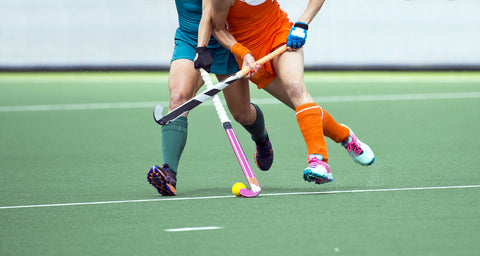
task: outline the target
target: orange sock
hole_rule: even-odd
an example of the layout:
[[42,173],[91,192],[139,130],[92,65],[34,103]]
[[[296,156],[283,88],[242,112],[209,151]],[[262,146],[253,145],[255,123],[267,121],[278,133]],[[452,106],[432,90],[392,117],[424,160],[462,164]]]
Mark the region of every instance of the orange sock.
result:
[[314,154],[318,154],[323,156],[323,161],[328,162],[328,158],[326,142],[324,136],[323,132],[322,117],[322,110],[317,104],[313,103],[308,103],[300,105],[296,109],[296,117],[302,134],[306,143],[308,152],[309,155]]
[[344,126],[341,125],[336,122],[325,109],[322,109],[322,117],[323,129],[324,135],[330,138],[337,143],[341,143],[345,142],[348,138],[349,134],[349,129]]

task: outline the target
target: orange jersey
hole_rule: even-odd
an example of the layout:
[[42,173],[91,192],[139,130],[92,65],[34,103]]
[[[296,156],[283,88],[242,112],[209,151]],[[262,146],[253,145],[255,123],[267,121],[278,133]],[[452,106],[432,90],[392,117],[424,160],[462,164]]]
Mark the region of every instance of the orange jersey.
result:
[[[276,48],[286,43],[290,30],[293,25],[289,20],[287,14],[280,7],[276,0],[266,0],[262,3],[255,5],[252,4],[262,2],[258,0],[235,0],[235,4],[230,9],[227,19],[228,31],[234,36],[237,41],[249,49],[252,53],[255,59],[259,59],[268,54]],[[250,78],[260,89],[268,85],[277,75],[273,67],[272,62],[266,62],[254,77]],[[236,59],[241,69],[243,60],[238,58]]]

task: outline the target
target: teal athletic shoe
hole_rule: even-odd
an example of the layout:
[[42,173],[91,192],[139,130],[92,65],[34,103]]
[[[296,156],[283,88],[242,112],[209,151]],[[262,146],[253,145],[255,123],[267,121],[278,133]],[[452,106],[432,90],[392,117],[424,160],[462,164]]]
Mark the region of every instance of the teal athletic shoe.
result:
[[272,145],[269,139],[268,134],[264,143],[256,144],[256,148],[254,156],[255,162],[257,166],[260,170],[265,171],[269,170],[273,162],[273,152]]
[[350,156],[355,162],[365,166],[368,166],[372,164],[375,160],[375,156],[373,152],[370,147],[366,144],[362,142],[355,136],[353,131],[347,126],[343,124],[341,125],[349,129],[350,133],[350,135],[346,142],[341,145],[348,151],[348,152]]
[[333,180],[333,176],[331,172],[328,164],[323,161],[323,157],[320,155],[313,154],[308,156],[308,161],[309,165],[305,170],[304,168],[303,176],[304,180],[308,182],[315,182],[315,184],[322,184],[330,182],[334,181]]
[[176,174],[169,168],[168,164],[164,164],[161,168],[156,165],[151,167],[147,175],[147,179],[149,183],[157,189],[158,193],[164,196],[176,196]]

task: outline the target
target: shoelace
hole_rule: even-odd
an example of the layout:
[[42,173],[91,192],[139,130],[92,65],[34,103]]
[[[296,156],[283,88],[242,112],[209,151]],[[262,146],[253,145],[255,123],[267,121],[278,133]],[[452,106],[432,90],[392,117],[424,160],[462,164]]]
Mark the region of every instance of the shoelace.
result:
[[320,164],[320,160],[319,160],[315,157],[313,157],[308,160],[309,165],[308,167],[314,168],[318,166]]
[[163,172],[166,177],[167,183],[174,186],[176,185],[176,180],[174,176],[173,176],[171,171],[169,170],[165,170],[165,169],[170,167],[168,165],[164,166],[166,165],[162,166],[162,169],[163,167],[165,171],[163,171]]
[[[329,174],[330,172],[330,170],[328,164],[327,164],[321,160],[314,156],[313,157],[309,157],[308,161],[309,165],[308,167],[311,168],[315,168],[320,165],[321,165],[326,169]],[[317,180],[317,182],[321,182],[329,179],[327,178],[328,179],[323,179]]]
[[345,146],[345,147],[349,153],[353,151],[356,155],[360,155],[363,151],[359,143],[358,143],[356,138],[352,136],[352,141],[346,145]]

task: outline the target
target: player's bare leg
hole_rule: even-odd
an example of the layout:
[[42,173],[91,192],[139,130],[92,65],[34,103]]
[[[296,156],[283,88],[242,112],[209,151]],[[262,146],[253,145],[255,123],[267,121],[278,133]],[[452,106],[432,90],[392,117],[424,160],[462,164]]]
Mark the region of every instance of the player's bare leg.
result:
[[170,93],[169,111],[171,111],[196,95],[197,92],[203,83],[203,81],[197,70],[193,66],[193,62],[189,60],[185,59],[177,59],[172,62],[170,68],[168,84]]
[[308,161],[309,165],[304,169],[303,176],[304,180],[318,184],[334,181],[328,165],[328,156],[325,139],[323,134],[322,117],[322,110],[313,100],[305,86],[303,68],[303,49],[284,53],[274,59],[274,65],[278,74],[277,79],[281,82],[275,81],[278,85],[284,87],[284,91],[278,88],[269,88],[270,91],[283,97],[288,96],[283,101],[290,102],[295,108],[297,120],[301,131],[306,143],[308,152]]

